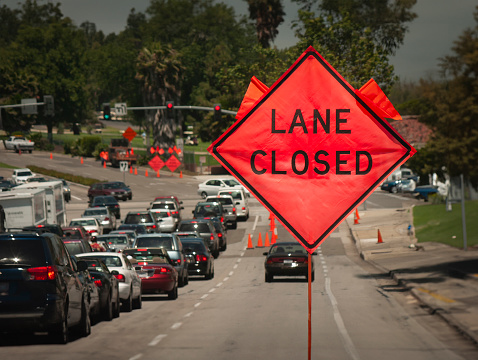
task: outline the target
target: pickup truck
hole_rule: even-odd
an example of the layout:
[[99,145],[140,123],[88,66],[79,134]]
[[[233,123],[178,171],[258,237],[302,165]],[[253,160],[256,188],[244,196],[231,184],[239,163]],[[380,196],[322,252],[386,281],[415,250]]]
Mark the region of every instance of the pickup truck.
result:
[[9,150],[13,150],[18,153],[18,152],[23,151],[27,151],[30,153],[32,153],[34,146],[34,142],[31,141],[22,136],[10,136],[8,140],[4,140],[4,143],[5,149]]

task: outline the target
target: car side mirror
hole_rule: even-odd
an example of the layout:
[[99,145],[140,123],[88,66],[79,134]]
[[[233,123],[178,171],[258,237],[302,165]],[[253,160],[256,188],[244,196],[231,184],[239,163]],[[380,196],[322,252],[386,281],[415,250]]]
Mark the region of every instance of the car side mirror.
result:
[[80,272],[88,270],[88,266],[87,262],[83,260],[79,260],[76,265],[77,265],[77,271]]

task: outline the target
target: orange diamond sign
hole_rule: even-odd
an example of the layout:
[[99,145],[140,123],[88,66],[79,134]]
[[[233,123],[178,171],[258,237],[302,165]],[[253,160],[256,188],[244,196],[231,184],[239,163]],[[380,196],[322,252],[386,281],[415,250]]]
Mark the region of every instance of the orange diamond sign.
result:
[[131,127],[128,127],[123,134],[123,137],[127,139],[131,142],[137,134]]
[[370,195],[389,174],[416,152],[388,123],[374,105],[364,99],[320,54],[310,46],[270,89],[264,89],[263,95],[218,139],[208,148],[209,152],[243,184],[293,235],[311,254],[333,230]]

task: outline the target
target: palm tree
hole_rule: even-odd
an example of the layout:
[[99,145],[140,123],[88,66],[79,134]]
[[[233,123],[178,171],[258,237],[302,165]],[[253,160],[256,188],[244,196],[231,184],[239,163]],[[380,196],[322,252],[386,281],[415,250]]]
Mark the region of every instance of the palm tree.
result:
[[247,0],[249,7],[249,16],[251,20],[255,20],[256,24],[256,31],[259,43],[261,44],[263,48],[270,48],[270,42],[274,40],[278,32],[277,28],[284,20],[283,16],[285,15],[281,1],[282,0]]
[[[145,48],[138,54],[136,79],[141,82],[143,101],[144,106],[158,106],[165,105],[167,101],[173,101],[178,104],[181,94],[182,68],[179,53],[173,49],[170,45],[163,45],[159,43],[153,43],[150,48]],[[175,136],[178,125],[176,119],[165,117],[165,110],[146,110],[146,135],[149,134],[150,126],[153,126],[153,146],[158,146],[162,148],[174,147],[175,143]],[[147,135],[147,145],[150,146],[149,136]]]

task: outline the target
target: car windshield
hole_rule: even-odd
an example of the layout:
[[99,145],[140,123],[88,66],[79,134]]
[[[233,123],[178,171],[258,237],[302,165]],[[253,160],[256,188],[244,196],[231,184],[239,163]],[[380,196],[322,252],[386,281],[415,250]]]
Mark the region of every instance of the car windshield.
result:
[[99,260],[95,259],[91,259],[84,257],[86,258],[80,258],[83,260],[88,264],[88,270],[98,272],[106,272],[104,268],[102,266]]
[[82,238],[81,233],[79,230],[68,230],[64,231],[64,237],[72,239],[80,239]]
[[124,236],[112,236],[102,237],[102,236],[97,239],[100,240],[108,242],[110,244],[122,244],[126,245],[127,243],[127,238]]
[[99,197],[95,197],[93,200],[93,204],[106,204],[110,205],[114,204],[118,204],[118,203],[114,197],[110,196],[101,196]]
[[98,255],[94,254],[96,255],[92,258],[100,259],[109,267],[121,267],[123,266],[121,260],[119,256],[106,256]]
[[218,205],[206,204],[202,205],[198,205],[196,208],[196,215],[207,216],[212,216],[217,215],[221,213],[220,209]]
[[172,237],[142,237],[138,238],[135,245],[139,248],[144,247],[161,247],[167,250],[173,250],[173,241]]
[[70,255],[74,255],[85,252],[83,249],[82,244],[79,242],[66,242],[65,245]]
[[180,231],[196,231],[200,233],[202,233],[211,232],[207,223],[203,223],[195,222],[193,223],[184,223],[180,225]]
[[239,185],[241,184],[236,181],[237,180],[230,179],[228,180],[224,180],[224,183],[228,186],[234,186]]
[[206,252],[205,246],[203,242],[193,241],[187,241],[185,238],[182,242],[184,248],[190,248],[192,251],[197,252]]
[[128,214],[125,219],[124,223],[127,224],[128,224],[149,223],[154,222],[150,214],[142,214],[136,213],[138,214]]
[[280,243],[276,245],[278,246],[273,247],[270,252],[273,253],[288,253],[305,254],[305,251],[303,247],[299,244],[280,244]]
[[74,220],[70,222],[70,226],[96,226],[96,224],[95,220],[91,219],[88,219],[84,220]]
[[121,183],[106,183],[108,184],[104,184],[104,189],[120,189],[123,187],[119,184]]
[[228,191],[226,192],[221,192],[221,194],[226,194],[232,196],[233,199],[237,199],[241,200],[242,199],[241,192],[239,191]]
[[175,204],[173,203],[153,203],[151,209],[175,209]]
[[94,209],[96,210],[86,210],[84,211],[84,215],[90,216],[97,215],[107,215],[107,210],[103,209],[97,209],[99,210]]
[[45,254],[42,241],[38,240],[7,240],[3,241],[0,241],[0,269],[7,265],[30,266],[32,267],[45,266],[46,262]]
[[220,202],[221,204],[226,205],[233,205],[232,199],[228,197],[217,197],[219,198],[214,198],[214,201]]
[[21,171],[23,172],[19,172],[18,171],[17,176],[31,176],[33,175],[32,172],[28,171]]

